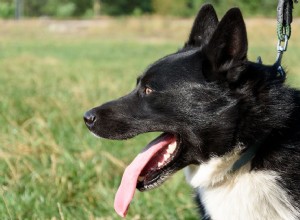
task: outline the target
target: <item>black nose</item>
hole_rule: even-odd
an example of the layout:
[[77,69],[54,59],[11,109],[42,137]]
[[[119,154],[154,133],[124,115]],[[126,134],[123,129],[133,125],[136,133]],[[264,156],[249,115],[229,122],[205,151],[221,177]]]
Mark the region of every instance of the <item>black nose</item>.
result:
[[96,120],[96,116],[95,115],[92,111],[89,111],[85,113],[83,118],[84,118],[85,123],[88,127],[92,127],[94,124]]

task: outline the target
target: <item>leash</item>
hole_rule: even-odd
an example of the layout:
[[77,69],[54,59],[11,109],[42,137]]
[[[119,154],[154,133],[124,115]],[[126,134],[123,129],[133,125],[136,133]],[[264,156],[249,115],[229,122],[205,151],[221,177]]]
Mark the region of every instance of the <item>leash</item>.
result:
[[298,4],[298,0],[280,0],[278,1],[277,12],[277,33],[279,41],[284,42],[286,41],[286,36],[288,40],[289,39],[291,35],[291,24],[293,19],[292,15],[293,5],[293,1]]
[[[292,28],[291,30],[291,25],[293,18],[292,14],[293,10],[294,3],[298,3],[298,0],[280,0],[278,1],[277,12],[277,35],[278,39],[277,48],[277,55],[276,60],[273,66],[277,69],[277,73],[278,77],[280,77],[284,79],[286,78],[286,73],[283,68],[281,64],[282,58],[285,51],[286,53],[288,46],[288,42],[291,36]],[[262,61],[260,55],[257,59],[257,63],[262,64]]]
[[287,51],[288,43],[289,40],[291,36],[291,24],[293,19],[292,15],[293,9],[293,3],[298,3],[298,0],[280,0],[278,1],[277,14],[277,35],[278,39],[277,48],[277,57],[274,66],[277,67],[277,71],[280,76],[284,78],[286,77],[286,74],[284,70],[281,65],[282,57],[283,57],[283,53]]

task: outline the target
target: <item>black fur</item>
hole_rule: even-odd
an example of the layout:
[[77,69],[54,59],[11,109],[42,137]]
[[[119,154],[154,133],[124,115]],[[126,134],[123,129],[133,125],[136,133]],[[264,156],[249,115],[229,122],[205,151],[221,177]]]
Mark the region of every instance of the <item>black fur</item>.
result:
[[[230,9],[219,23],[215,12],[211,5],[205,5],[197,15],[189,38],[182,49],[155,62],[139,77],[136,88],[129,94],[121,98],[92,109],[85,114],[85,120],[89,129],[98,136],[111,139],[128,139],[145,132],[160,131],[179,135],[180,149],[176,158],[167,166],[158,172],[150,174],[152,179],[137,186],[141,190],[152,188],[163,182],[166,177],[190,164],[200,164],[207,160],[213,155],[221,156],[231,151],[239,143],[243,143],[246,149],[257,142],[261,143],[258,151],[252,162],[252,170],[275,170],[282,176],[280,183],[293,199],[293,204],[300,206],[300,113],[299,108],[300,100],[299,91],[284,86],[284,79],[278,75],[275,66],[268,66],[247,61],[247,38],[245,25],[240,10],[236,8]],[[146,88],[151,88],[152,93],[146,94]],[[204,206],[200,205],[200,210],[205,210]]]

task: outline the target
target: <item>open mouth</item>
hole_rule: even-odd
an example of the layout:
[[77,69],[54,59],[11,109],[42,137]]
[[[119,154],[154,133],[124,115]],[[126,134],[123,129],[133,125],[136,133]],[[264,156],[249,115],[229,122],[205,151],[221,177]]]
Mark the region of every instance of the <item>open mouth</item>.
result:
[[126,169],[123,175],[121,183],[115,197],[114,207],[116,211],[120,216],[125,217],[129,206],[132,199],[134,195],[136,189],[142,191],[146,190],[151,189],[158,186],[163,183],[165,179],[173,173],[171,168],[174,163],[180,152],[180,143],[181,143],[179,135],[168,133],[164,133],[150,143],[143,149]]
[[157,182],[162,182],[165,176],[161,176],[168,166],[173,162],[177,155],[179,151],[179,139],[176,135],[168,134],[167,135],[166,133],[159,137],[160,140],[160,138],[164,139],[165,143],[161,142],[162,146],[160,150],[153,155],[141,172],[138,178],[137,187],[138,190],[142,191],[151,189],[160,185],[161,184]]

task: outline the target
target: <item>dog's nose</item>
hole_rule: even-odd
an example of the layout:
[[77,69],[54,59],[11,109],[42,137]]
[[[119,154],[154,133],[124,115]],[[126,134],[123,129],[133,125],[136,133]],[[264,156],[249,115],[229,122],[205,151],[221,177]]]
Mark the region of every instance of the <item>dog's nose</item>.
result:
[[84,114],[84,118],[83,116],[86,125],[89,127],[92,127],[94,124],[96,120],[96,118],[95,114],[91,111],[88,111]]

